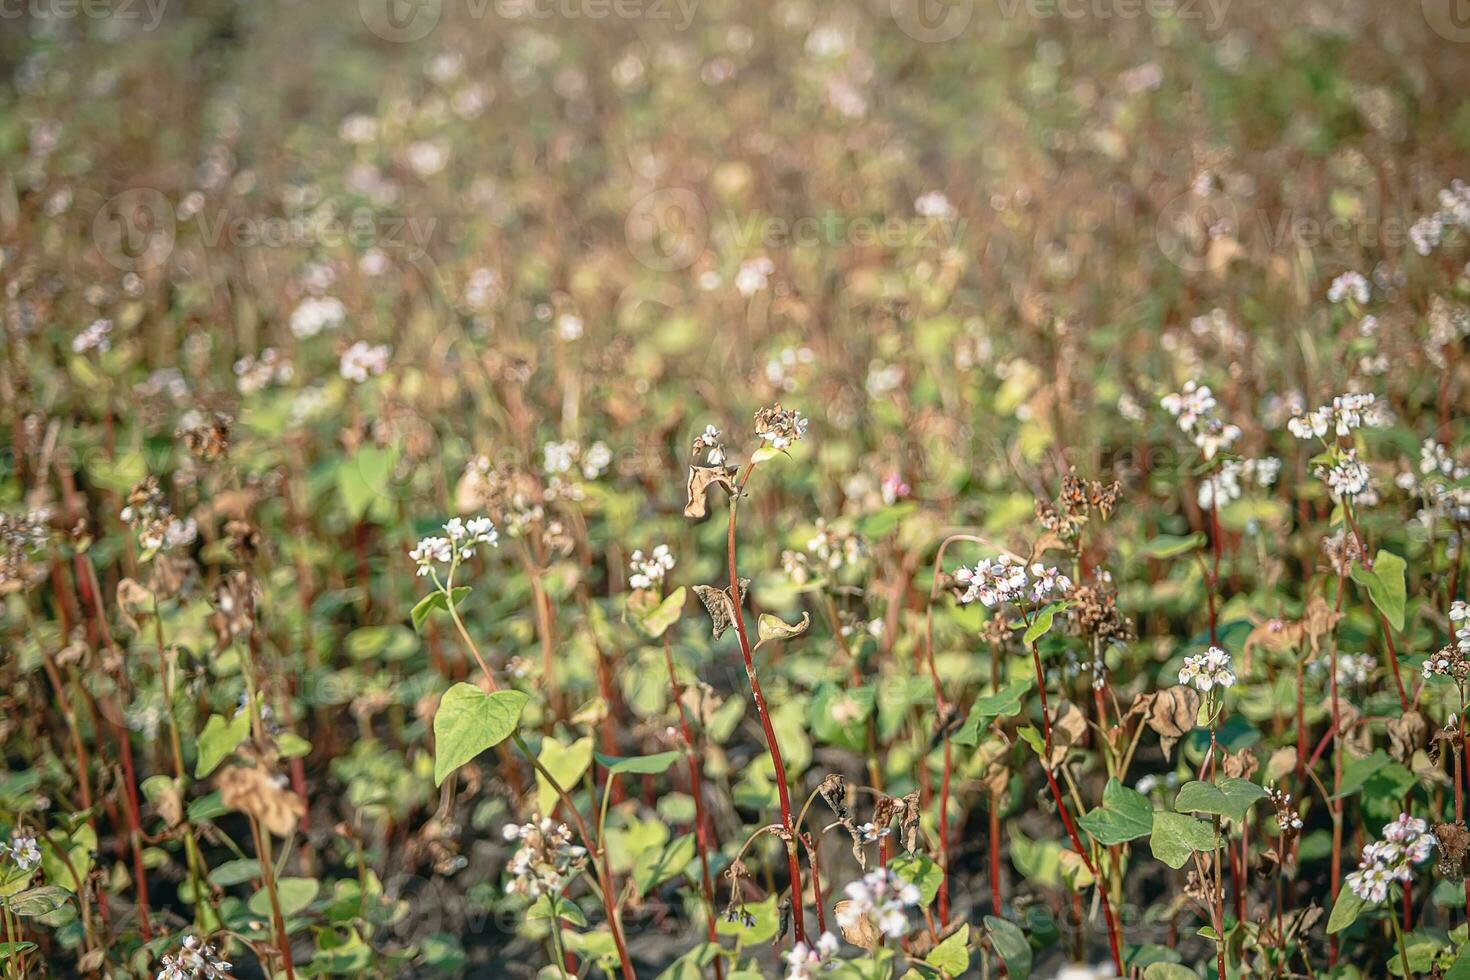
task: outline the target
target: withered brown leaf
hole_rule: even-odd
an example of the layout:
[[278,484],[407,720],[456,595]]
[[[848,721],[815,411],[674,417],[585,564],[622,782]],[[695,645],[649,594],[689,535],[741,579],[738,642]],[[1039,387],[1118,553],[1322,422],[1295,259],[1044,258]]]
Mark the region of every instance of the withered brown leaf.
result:
[[255,818],[270,832],[281,837],[288,836],[306,812],[305,801],[287,788],[281,785],[262,767],[232,766],[222,769],[217,779],[221,794],[221,803],[228,808],[241,811]]
[[[725,630],[731,626],[736,615],[736,606],[729,591],[705,585],[695,585],[694,591],[706,608],[712,620],[712,631],[714,638],[719,639]],[[743,605],[750,582],[749,578],[740,578],[739,583],[739,603]]]
[[707,494],[711,486],[720,486],[733,495],[737,492],[733,479],[738,470],[734,465],[690,465],[687,486],[687,502],[684,512],[686,517],[699,519],[707,516]]

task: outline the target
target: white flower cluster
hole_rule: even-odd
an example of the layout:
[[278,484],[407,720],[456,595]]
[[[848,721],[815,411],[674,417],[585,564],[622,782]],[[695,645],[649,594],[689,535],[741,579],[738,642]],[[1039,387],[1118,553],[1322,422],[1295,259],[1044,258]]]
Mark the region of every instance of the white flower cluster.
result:
[[[1403,491],[1420,493],[1436,512],[1456,522],[1470,522],[1470,484],[1466,481],[1470,474],[1470,467],[1456,459],[1445,446],[1431,438],[1424,441],[1420,454],[1419,473],[1425,478],[1422,482],[1413,471],[1401,472],[1396,479],[1396,485]],[[1433,515],[1426,511],[1420,517],[1427,518]]]
[[1467,663],[1470,659],[1470,604],[1456,599],[1452,604],[1449,614],[1454,635],[1453,644],[1428,657],[1422,666],[1422,674],[1426,680],[1433,676],[1465,677],[1467,670]]
[[392,349],[389,345],[371,345],[364,341],[356,341],[340,357],[339,372],[343,378],[358,384],[365,382],[371,377],[380,376],[387,371],[389,357]]
[[1335,461],[1330,465],[1322,465],[1315,468],[1314,473],[1317,477],[1325,481],[1334,495],[1340,498],[1360,495],[1369,489],[1371,474],[1367,466],[1358,460],[1356,449],[1349,449],[1339,453]]
[[1404,813],[1383,828],[1384,840],[1370,844],[1363,849],[1359,870],[1346,875],[1345,885],[1363,901],[1376,903],[1387,900],[1389,885],[1394,882],[1412,883],[1414,866],[1430,858],[1436,842],[1425,821]]
[[507,868],[511,878],[506,887],[507,893],[534,899],[542,894],[559,892],[582,868],[587,858],[587,849],[572,843],[572,833],[565,823],[557,824],[548,818],[534,818],[526,824],[507,824],[502,828],[505,841],[518,841],[520,846]]
[[176,954],[166,955],[162,958],[163,967],[157,975],[156,980],[230,980],[231,963],[218,958],[215,948],[192,935],[182,937],[180,949]]
[[817,971],[831,968],[839,946],[839,940],[830,932],[824,932],[813,947],[804,941],[798,941],[785,957],[788,969],[786,980],[808,980],[817,975]]
[[252,394],[272,385],[288,383],[294,377],[294,370],[290,362],[274,348],[268,347],[262,351],[258,357],[248,354],[235,361],[234,368],[239,392],[243,395]]
[[1439,209],[1432,214],[1420,219],[1410,228],[1409,235],[1415,251],[1422,256],[1426,256],[1442,243],[1445,230],[1456,226],[1470,230],[1470,185],[1456,178],[1449,187],[1440,191],[1438,195]]
[[919,905],[921,894],[917,887],[901,879],[889,869],[879,868],[868,873],[862,879],[850,883],[845,887],[846,903],[837,911],[837,921],[844,930],[849,930],[866,921],[889,939],[901,939],[910,929],[906,909]]
[[1384,421],[1384,411],[1372,393],[1347,393],[1335,397],[1331,404],[1294,414],[1286,423],[1290,433],[1300,439],[1324,438],[1330,430],[1338,436],[1346,436],[1360,427],[1381,425]]
[[770,408],[761,409],[756,415],[755,422],[756,435],[773,449],[784,450],[805,436],[809,423],[797,410],[782,410],[782,406],[778,403]]
[[1184,685],[1191,685],[1201,692],[1208,692],[1217,687],[1228,688],[1234,685],[1236,678],[1232,670],[1232,661],[1228,652],[1216,646],[1211,646],[1202,654],[1186,658],[1184,664],[1179,673],[1179,684]]
[[631,556],[629,585],[636,590],[644,590],[651,589],[663,582],[668,572],[675,567],[676,561],[667,545],[662,544],[655,547],[648,557],[640,550],[635,550]]
[[1371,291],[1368,281],[1359,273],[1355,271],[1350,271],[1341,274],[1335,278],[1328,289],[1327,296],[1329,302],[1336,304],[1350,298],[1359,305],[1366,304],[1369,300]]
[[737,290],[743,297],[749,297],[766,288],[770,276],[774,271],[774,263],[767,257],[761,256],[742,263],[736,275],[734,283]]
[[[18,834],[11,841],[8,850],[10,860],[23,872],[30,872],[41,861],[41,854],[35,838]],[[8,851],[4,844],[0,844],[0,856]]]
[[1207,460],[1212,459],[1220,450],[1229,448],[1242,434],[1237,426],[1227,423],[1215,413],[1217,402],[1210,387],[1201,385],[1192,380],[1187,382],[1181,392],[1168,394],[1161,399],[1161,406],[1175,417],[1181,431],[1190,436]]
[[866,553],[866,543],[857,533],[829,526],[823,517],[816,520],[816,533],[807,543],[807,551],[815,557],[819,565],[834,573],[845,566],[858,564]]
[[706,454],[705,464],[711,466],[724,465],[726,456],[725,450],[720,440],[721,431],[711,424],[707,424],[703,433],[694,440],[692,447],[692,453],[697,459],[701,452]]
[[324,330],[337,327],[345,320],[346,312],[343,302],[332,297],[319,297],[311,296],[303,299],[293,311],[290,318],[290,330],[299,339],[306,339],[315,336]]
[[1222,506],[1240,498],[1243,492],[1242,484],[1264,488],[1274,485],[1280,472],[1281,461],[1275,457],[1226,459],[1198,487],[1198,502],[1201,509],[1209,509],[1213,506]]
[[1003,553],[995,559],[983,559],[972,568],[963,566],[955,572],[956,580],[967,587],[960,600],[965,605],[978,599],[989,609],[1007,602],[1029,601],[1040,604],[1052,595],[1063,595],[1071,590],[1073,583],[1055,567],[1034,563],[1030,566],[1029,575],[1024,563]]
[[95,350],[102,352],[108,352],[112,346],[110,337],[113,327],[112,321],[107,319],[97,319],[73,338],[71,346],[73,352],[79,354]]
[[597,441],[584,449],[576,440],[550,441],[543,445],[543,469],[547,476],[555,478],[563,477],[575,470],[579,470],[583,478],[589,480],[596,479],[606,472],[612,461],[612,451],[603,441]]
[[1337,674],[1337,680],[1339,684],[1351,684],[1362,685],[1368,682],[1377,666],[1377,660],[1373,655],[1366,653],[1341,654],[1338,659]]
[[465,520],[455,517],[442,526],[446,536],[430,536],[422,538],[410,552],[410,556],[418,566],[417,576],[432,575],[435,564],[446,564],[452,567],[473,556],[477,545],[484,544],[494,547],[498,545],[499,534],[490,518],[481,516]]

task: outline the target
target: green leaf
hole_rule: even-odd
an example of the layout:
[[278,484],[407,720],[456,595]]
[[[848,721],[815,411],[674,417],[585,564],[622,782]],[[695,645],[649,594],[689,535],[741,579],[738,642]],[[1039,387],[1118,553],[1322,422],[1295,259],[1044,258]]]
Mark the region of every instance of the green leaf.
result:
[[1343,887],[1339,892],[1331,912],[1326,930],[1329,935],[1335,934],[1351,926],[1368,904],[1349,888]]
[[1010,921],[992,916],[985,916],[984,921],[986,933],[992,947],[1004,964],[1009,980],[1028,980],[1031,974],[1033,954],[1029,943],[1020,927]]
[[1470,980],[1470,943],[1460,949],[1460,951],[1449,970],[1444,975],[1443,980]]
[[801,620],[796,624],[788,624],[778,617],[767,613],[760,614],[758,621],[758,635],[761,640],[783,640],[798,637],[806,631],[810,624],[810,613],[803,612]]
[[[415,632],[422,632],[424,624],[432,613],[437,610],[447,610],[449,597],[442,591],[436,591],[426,596],[417,603],[411,611],[411,618]],[[456,586],[451,590],[454,603],[458,605],[471,590],[469,586]]]
[[933,948],[926,958],[926,962],[941,970],[950,977],[960,977],[970,966],[970,953],[968,948],[969,932],[969,924],[964,924],[956,931]]
[[[574,786],[590,766],[594,751],[593,739],[588,735],[566,746],[551,738],[544,739],[538,751],[538,760],[566,792],[571,793]],[[550,814],[558,801],[557,793],[548,780],[538,770],[537,777],[537,805],[541,814]]]
[[462,682],[454,685],[441,698],[433,723],[435,739],[434,782],[436,786],[441,785],[447,776],[488,748],[498,744],[514,732],[528,698],[523,692],[504,689],[488,695],[476,686]]
[[542,894],[525,914],[528,921],[548,921],[555,917],[579,927],[585,928],[588,923],[581,908],[567,898],[554,894]]
[[1355,562],[1351,571],[1351,576],[1355,582],[1367,589],[1374,604],[1396,631],[1404,629],[1404,616],[1406,600],[1405,560],[1390,552],[1379,549],[1371,570]]
[[261,867],[256,859],[235,859],[220,864],[212,869],[207,877],[209,882],[222,888],[241,884],[261,876]]
[[686,588],[680,585],[640,621],[640,625],[649,636],[656,639],[660,637],[680,619],[686,599]]
[[197,741],[198,753],[195,768],[195,778],[202,778],[214,771],[225,758],[231,754],[248,735],[250,724],[249,711],[241,710],[231,719],[227,720],[221,715],[210,715]]
[[1052,627],[1055,614],[1068,606],[1071,601],[1063,601],[1049,604],[1037,612],[1031,624],[1023,635],[1023,644],[1029,646],[1048,632]]
[[1000,690],[976,699],[964,723],[951,739],[955,744],[973,746],[978,744],[983,729],[993,718],[1013,716],[1021,710],[1027,695],[1034,685],[1034,679],[1027,678],[1012,682]]
[[1105,786],[1101,805],[1077,820],[1096,841],[1106,846],[1121,844],[1149,835],[1153,828],[1153,809],[1147,797],[1112,777]]
[[393,450],[369,445],[361,448],[352,456],[340,461],[336,473],[339,496],[349,515],[356,522],[362,521],[377,500],[389,496],[389,483],[397,455]]
[[282,732],[276,738],[279,757],[283,759],[290,759],[308,756],[312,747],[311,743],[303,737],[292,732]]
[[1199,980],[1199,976],[1194,970],[1176,963],[1166,963],[1161,962],[1150,964],[1144,971],[1144,980]]
[[900,855],[889,862],[889,867],[896,875],[919,889],[921,898],[920,907],[927,906],[934,901],[944,877],[943,871],[937,863],[921,853],[911,852]]
[[650,755],[631,757],[615,757],[596,754],[597,761],[612,774],[638,774],[651,775],[666,772],[681,756],[680,751],[669,751]]
[[1182,813],[1196,812],[1221,815],[1238,823],[1243,821],[1246,813],[1255,802],[1266,797],[1267,793],[1263,788],[1247,780],[1235,778],[1225,778],[1214,784],[1197,781],[1188,782],[1181,789],[1176,799],[1175,809]]
[[1183,536],[1161,535],[1148,542],[1142,549],[1143,553],[1150,557],[1161,559],[1176,557],[1201,548],[1208,541],[1205,535],[1199,532]]
[[[297,915],[307,909],[316,898],[320,889],[320,883],[314,878],[284,877],[276,880],[278,898],[283,916],[288,917]],[[248,909],[261,918],[270,919],[272,912],[269,892],[262,887],[249,900]]]
[[73,896],[70,891],[55,885],[44,885],[22,891],[10,897],[8,903],[13,913],[25,917],[34,917],[46,915],[62,907]]
[[1166,811],[1156,811],[1153,815],[1153,827],[1150,838],[1150,849],[1155,857],[1176,870],[1183,867],[1193,851],[1212,851],[1218,842],[1212,824],[1190,816]]
[[695,839],[693,834],[685,834],[668,843],[662,848],[649,848],[641,852],[634,861],[633,879],[639,890],[639,895],[645,895],[660,884],[680,874],[696,856]]
[[391,663],[405,659],[418,650],[419,643],[408,629],[398,624],[361,627],[348,634],[344,641],[344,648],[352,659],[359,662],[380,659]]
[[5,942],[0,942],[0,963],[14,955],[26,953],[37,948],[35,943],[27,941],[17,943]]

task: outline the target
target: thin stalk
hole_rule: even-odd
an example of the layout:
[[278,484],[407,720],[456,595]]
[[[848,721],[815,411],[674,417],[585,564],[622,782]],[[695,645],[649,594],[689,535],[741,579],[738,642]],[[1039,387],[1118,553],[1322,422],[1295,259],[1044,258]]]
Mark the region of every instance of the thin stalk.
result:
[[791,891],[795,941],[804,942],[806,938],[803,904],[801,897],[801,879],[796,837],[786,773],[776,735],[754,666],[752,651],[744,622],[742,604],[739,600],[736,543],[738,501],[757,464],[752,460],[738,481],[735,492],[730,495],[727,549],[730,590],[734,612],[733,619],[752,694],[763,729],[774,772],[783,824]]

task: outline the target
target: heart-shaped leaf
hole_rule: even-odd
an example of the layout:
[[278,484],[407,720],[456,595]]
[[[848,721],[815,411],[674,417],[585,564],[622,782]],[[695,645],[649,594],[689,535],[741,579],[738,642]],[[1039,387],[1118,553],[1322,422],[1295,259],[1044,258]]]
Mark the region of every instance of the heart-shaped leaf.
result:
[[441,785],[447,776],[485,750],[498,744],[511,735],[529,698],[520,691],[505,690],[487,694],[476,686],[461,682],[451,687],[442,697],[434,718],[435,750],[434,778],[436,786]]
[[1078,823],[1099,843],[1108,846],[1124,843],[1149,835],[1153,828],[1153,811],[1147,797],[1112,778],[1105,786],[1101,805],[1078,819]]

